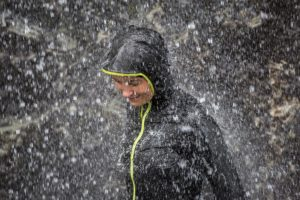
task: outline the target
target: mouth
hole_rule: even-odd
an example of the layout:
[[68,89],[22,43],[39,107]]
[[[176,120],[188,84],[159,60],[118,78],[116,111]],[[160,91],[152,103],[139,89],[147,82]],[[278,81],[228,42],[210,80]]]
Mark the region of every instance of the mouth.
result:
[[133,99],[133,101],[139,98],[141,96],[139,95],[137,96],[135,96],[127,98],[128,100],[132,101]]

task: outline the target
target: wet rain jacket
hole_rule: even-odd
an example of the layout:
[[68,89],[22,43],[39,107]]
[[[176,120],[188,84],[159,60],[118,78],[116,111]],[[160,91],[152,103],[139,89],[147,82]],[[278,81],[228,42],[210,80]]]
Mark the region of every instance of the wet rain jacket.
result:
[[129,128],[123,143],[124,149],[122,160],[128,173],[128,187],[132,199],[145,200],[157,200],[196,199],[201,196],[202,182],[206,178],[211,185],[213,192],[219,200],[236,199],[244,199],[244,193],[237,172],[229,155],[219,127],[211,117],[205,114],[203,107],[199,104],[195,98],[175,87],[169,72],[169,66],[167,60],[167,52],[162,37],[156,32],[148,29],[131,26],[115,37],[101,67],[106,74],[124,76],[142,76],[147,79],[154,93],[153,99],[146,105],[140,108],[128,107]]

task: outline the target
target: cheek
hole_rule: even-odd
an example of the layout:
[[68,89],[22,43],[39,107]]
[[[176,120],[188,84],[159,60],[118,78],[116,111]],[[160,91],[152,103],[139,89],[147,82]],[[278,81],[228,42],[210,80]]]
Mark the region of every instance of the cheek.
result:
[[153,93],[149,90],[148,94],[147,92],[147,97],[150,99],[152,99],[153,95]]
[[122,86],[120,84],[116,83],[114,83],[115,88],[120,91],[122,90]]
[[148,99],[152,98],[153,95],[150,89],[151,88],[146,87],[148,88],[143,88],[143,93],[145,98]]
[[150,90],[147,86],[140,86],[136,88],[135,87],[135,91],[138,93],[143,94],[147,94],[151,91]]

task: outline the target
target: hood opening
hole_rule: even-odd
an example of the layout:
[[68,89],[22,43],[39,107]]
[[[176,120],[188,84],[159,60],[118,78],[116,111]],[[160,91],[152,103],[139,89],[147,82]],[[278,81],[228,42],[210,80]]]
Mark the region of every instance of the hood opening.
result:
[[153,93],[154,96],[155,94],[155,90],[152,82],[145,74],[141,73],[123,73],[110,71],[103,69],[101,69],[102,72],[109,75],[114,76],[119,76],[123,77],[127,76],[132,77],[137,77],[141,76],[141,77],[145,78],[149,85],[152,93]]
[[160,34],[154,30],[132,26],[131,26],[119,32],[113,39],[111,46],[107,53],[105,54],[104,59],[100,67],[102,72],[112,75],[125,76],[141,76],[146,79],[153,90],[155,89],[155,93],[152,100],[153,109],[160,109],[168,104],[168,99],[170,99],[173,93],[173,80],[169,72],[170,68],[167,57],[167,50],[165,46],[164,41]]

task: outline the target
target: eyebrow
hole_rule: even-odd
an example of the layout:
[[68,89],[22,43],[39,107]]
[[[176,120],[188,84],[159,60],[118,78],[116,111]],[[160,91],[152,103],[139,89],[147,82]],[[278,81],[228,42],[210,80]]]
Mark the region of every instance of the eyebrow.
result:
[[120,77],[112,77],[113,80],[117,82],[126,82],[137,81],[141,81],[140,77],[130,77],[126,79],[123,78],[125,77],[118,78]]

